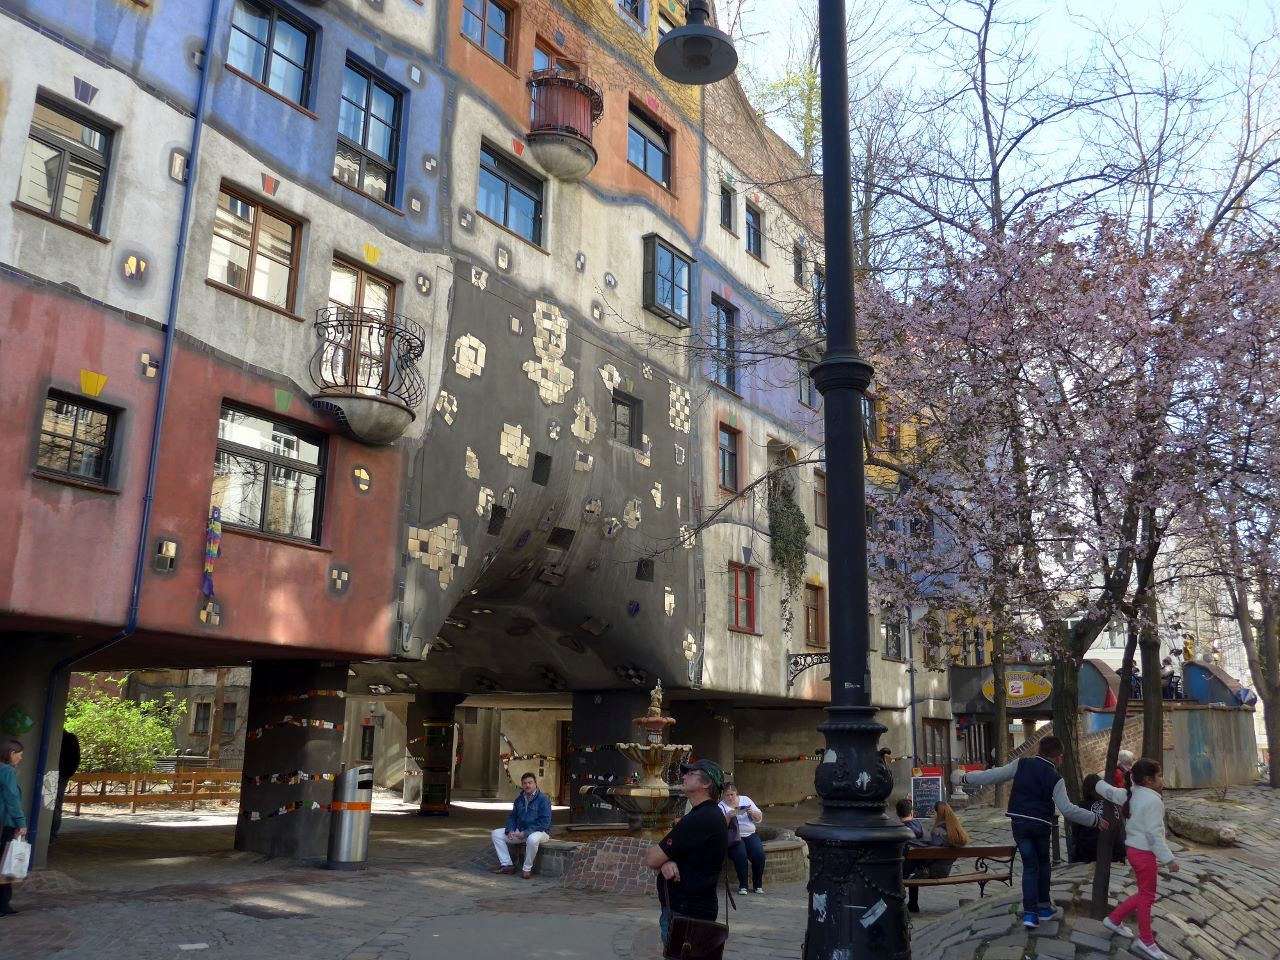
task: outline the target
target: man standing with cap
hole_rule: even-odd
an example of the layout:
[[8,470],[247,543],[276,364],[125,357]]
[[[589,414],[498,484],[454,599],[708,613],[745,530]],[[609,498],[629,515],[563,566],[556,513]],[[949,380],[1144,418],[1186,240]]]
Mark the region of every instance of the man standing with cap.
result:
[[717,919],[717,888],[727,853],[728,831],[726,820],[718,805],[725,777],[719,765],[710,760],[703,759],[691,764],[681,764],[681,788],[691,807],[690,811],[675,824],[667,835],[646,852],[645,865],[659,873],[657,880],[659,900],[661,905],[660,924],[664,949],[669,937],[671,914],[713,921]]

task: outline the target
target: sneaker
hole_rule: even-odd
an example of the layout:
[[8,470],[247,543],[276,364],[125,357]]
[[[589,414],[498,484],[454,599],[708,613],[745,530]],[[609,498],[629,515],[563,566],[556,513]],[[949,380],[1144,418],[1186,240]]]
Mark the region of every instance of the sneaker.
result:
[[1114,934],[1124,938],[1133,939],[1135,934],[1126,924],[1114,922],[1109,916],[1104,918],[1102,922],[1104,926]]
[[491,869],[491,873],[509,875],[514,873],[515,869],[513,865],[501,865]]
[[758,895],[762,895],[766,892],[763,887],[756,887],[753,892]]
[[1040,907],[1037,912],[1038,919],[1043,921],[1046,920],[1057,920],[1061,919],[1063,915],[1059,908],[1055,906]]
[[745,886],[738,888],[737,895],[748,895],[749,891]]
[[1029,911],[1025,911],[1023,917],[1023,924],[1024,928],[1031,929],[1038,927],[1039,923],[1039,918],[1037,912]]
[[1167,960],[1167,956],[1154,941],[1148,944],[1139,939],[1134,941],[1132,946],[1132,950],[1140,955],[1152,958],[1152,960]]

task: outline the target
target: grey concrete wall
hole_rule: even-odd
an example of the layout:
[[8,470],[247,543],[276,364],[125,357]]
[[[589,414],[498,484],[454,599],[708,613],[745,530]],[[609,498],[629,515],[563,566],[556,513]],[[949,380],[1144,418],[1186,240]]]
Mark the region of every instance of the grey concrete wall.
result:
[[1255,736],[1253,711],[1247,709],[1214,707],[1180,707],[1172,711],[1172,750],[1166,745],[1164,761],[1166,787],[1180,789],[1250,783],[1257,779],[1257,744]]
[[635,772],[631,764],[620,754],[610,749],[587,751],[582,747],[610,746],[617,742],[629,742],[638,739],[632,719],[644,716],[650,699],[645,690],[628,690],[574,693],[572,708],[572,742],[575,749],[570,758],[570,779],[572,795],[571,820],[575,823],[607,823],[624,822],[625,818],[615,810],[579,795],[578,788],[585,784],[607,783],[599,778],[613,778],[614,783]]

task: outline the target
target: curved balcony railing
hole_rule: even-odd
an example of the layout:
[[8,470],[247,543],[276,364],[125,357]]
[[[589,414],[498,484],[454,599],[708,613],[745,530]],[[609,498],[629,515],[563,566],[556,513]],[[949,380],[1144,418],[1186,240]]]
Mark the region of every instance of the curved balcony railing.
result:
[[602,118],[604,102],[601,88],[586,76],[576,71],[560,69],[547,69],[530,73],[528,83],[532,92],[532,115],[529,135],[554,134],[576,136],[591,144],[593,127]]
[[417,323],[406,317],[386,311],[330,306],[317,311],[315,328],[321,344],[310,364],[311,376],[321,395],[359,397],[397,402],[412,411],[425,397],[425,383],[416,363],[425,350],[425,333]]

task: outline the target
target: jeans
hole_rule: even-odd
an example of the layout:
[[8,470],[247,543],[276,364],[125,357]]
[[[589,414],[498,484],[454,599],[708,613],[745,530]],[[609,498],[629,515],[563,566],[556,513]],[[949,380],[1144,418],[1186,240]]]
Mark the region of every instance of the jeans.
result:
[[1050,825],[1017,818],[1012,820],[1012,834],[1021,859],[1023,869],[1021,878],[1024,912],[1035,912],[1042,907],[1050,908],[1050,888],[1052,864],[1050,845]]
[[665,948],[670,935],[671,917],[669,906],[662,904],[659,919],[660,930],[662,939],[663,952],[665,953]]
[[[743,838],[741,842],[729,847],[728,854],[734,864],[740,888],[757,889],[762,888],[765,857],[762,841],[756,832]],[[748,861],[751,866],[752,885],[748,888]]]
[[1157,879],[1157,861],[1153,852],[1130,847],[1127,851],[1128,860],[1134,872],[1138,887],[1138,891],[1116,907],[1109,917],[1113,923],[1120,923],[1133,912],[1137,912],[1140,938],[1146,945],[1154,942],[1151,921],[1152,908],[1156,899]]
[[[511,841],[517,843],[523,843],[525,847],[523,866],[523,872],[531,872],[540,844],[550,838],[549,834],[542,831],[536,831],[526,835],[525,841]],[[491,835],[495,851],[500,864],[505,867],[513,866],[509,850],[509,842],[506,837],[506,827],[493,830]]]

